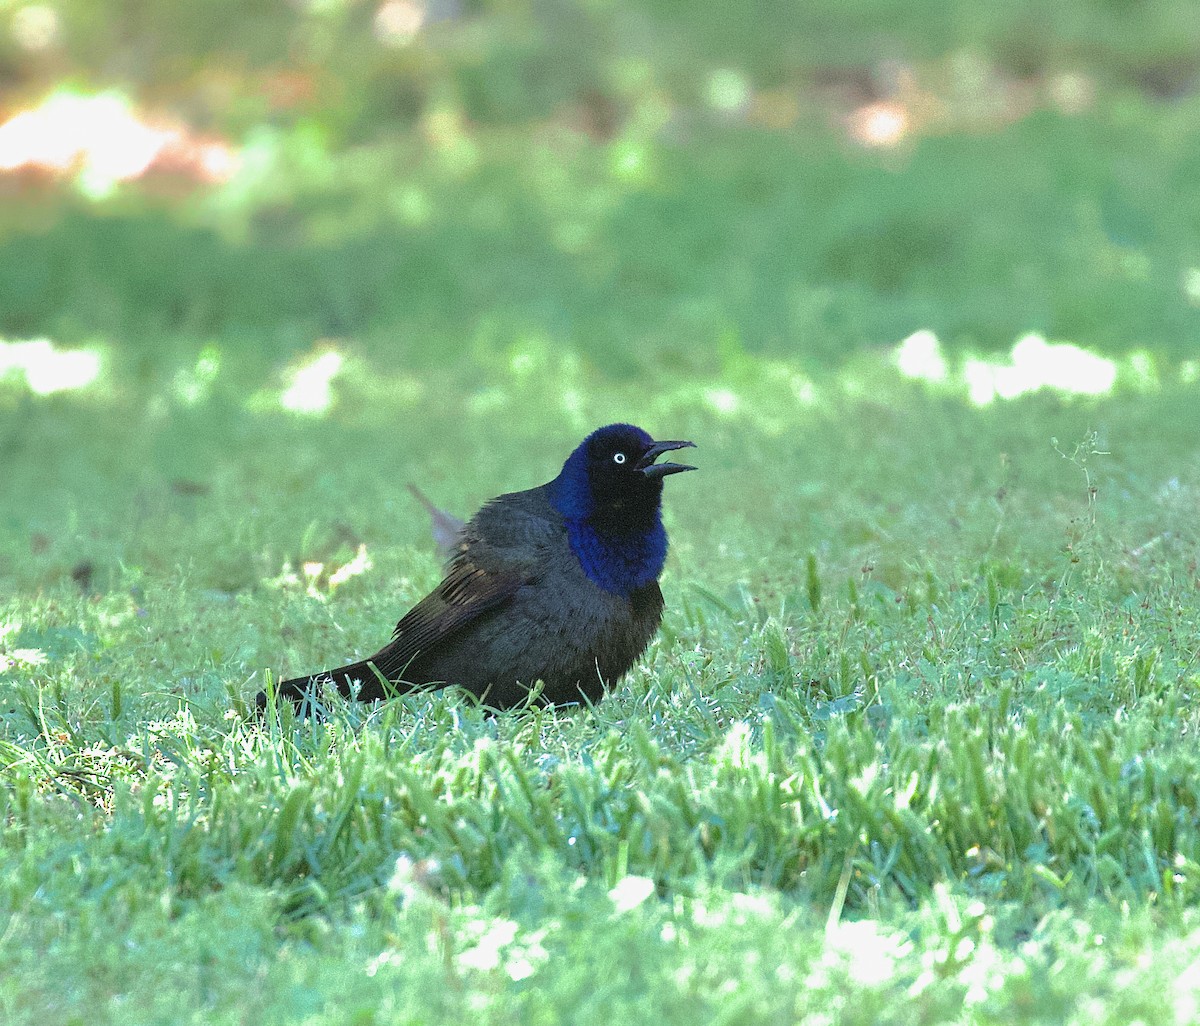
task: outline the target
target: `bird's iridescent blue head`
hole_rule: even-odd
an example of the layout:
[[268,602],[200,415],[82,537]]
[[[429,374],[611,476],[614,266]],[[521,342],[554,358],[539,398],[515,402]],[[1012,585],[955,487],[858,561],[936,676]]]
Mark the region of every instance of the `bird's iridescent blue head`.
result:
[[665,558],[667,541],[660,514],[663,478],[695,467],[656,460],[666,452],[693,446],[690,441],[656,441],[642,429],[628,424],[612,424],[594,431],[572,452],[551,487],[552,503],[566,520],[571,544],[587,575],[604,590],[626,595],[659,576]]

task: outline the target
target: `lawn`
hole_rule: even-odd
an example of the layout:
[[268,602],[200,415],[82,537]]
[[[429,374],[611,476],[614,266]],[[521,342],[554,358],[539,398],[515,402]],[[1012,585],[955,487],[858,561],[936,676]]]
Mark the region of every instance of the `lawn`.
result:
[[[0,376],[0,1021],[46,1023],[1192,1023],[1200,1016],[1200,595],[1197,205],[1199,95],[1155,96],[1135,76],[1170,33],[1148,18],[1144,38],[1092,40],[1111,61],[1082,112],[1044,103],[1011,119],[958,121],[883,152],[848,143],[839,122],[803,114],[785,129],[733,109],[739,83],[707,56],[696,96],[665,72],[606,139],[564,127],[550,102],[524,120],[465,100],[434,134],[391,133],[371,143],[302,125],[247,134],[256,156],[234,181],[181,198],[122,190],[101,200],[38,184],[3,214],[0,250],[0,371],[31,338],[97,356],[94,379],[45,395],[32,371]],[[698,471],[668,482],[664,629],[644,660],[596,707],[488,713],[452,690],[365,707],[335,701],[324,722],[254,718],[252,697],[269,680],[371,653],[440,575],[436,544],[408,482],[460,516],[496,494],[545,482],[587,430],[617,419],[695,442]],[[1090,73],[1089,50],[1057,22],[1045,58]],[[935,39],[918,69],[931,90],[962,71]],[[742,54],[759,99],[782,85]],[[497,104],[497,66],[465,63]]]

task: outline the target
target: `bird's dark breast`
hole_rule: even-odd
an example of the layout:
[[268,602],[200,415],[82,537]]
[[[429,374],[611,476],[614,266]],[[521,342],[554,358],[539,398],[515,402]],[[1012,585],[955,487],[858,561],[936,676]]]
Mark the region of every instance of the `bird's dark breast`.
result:
[[404,676],[414,683],[446,682],[465,687],[493,708],[505,709],[523,702],[535,680],[544,681],[542,701],[557,704],[600,699],[607,687],[615,683],[643,653],[660,625],[663,599],[656,581],[644,586],[627,599],[601,590],[580,573],[553,573],[520,589],[510,603],[477,620],[461,637],[447,639],[425,658],[418,654]]

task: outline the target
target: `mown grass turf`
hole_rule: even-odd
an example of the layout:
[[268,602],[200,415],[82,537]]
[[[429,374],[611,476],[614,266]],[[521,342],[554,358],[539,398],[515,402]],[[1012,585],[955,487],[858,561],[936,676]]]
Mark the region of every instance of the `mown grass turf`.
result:
[[172,349],[180,362],[213,341],[258,376],[320,337],[347,338],[374,362],[423,372],[467,356],[483,363],[519,339],[566,347],[615,376],[719,370],[726,344],[812,366],[838,366],[847,354],[931,328],[956,348],[1006,352],[1017,336],[1032,329],[1116,356],[1138,346],[1177,360],[1191,357],[1200,311],[1184,287],[1195,263],[1194,228],[1200,212],[1189,186],[1200,167],[1200,147],[1191,134],[1200,99],[1167,107],[1122,94],[1096,118],[1041,112],[998,133],[936,137],[886,157],[847,155],[820,123],[786,134],[699,121],[685,145],[638,128],[604,146],[560,130],[480,128],[470,137],[471,163],[460,169],[455,154],[408,140],[340,154],[302,135],[263,144],[261,182],[250,176],[257,202],[227,196],[164,211],[111,201],[101,215],[35,202],[0,219],[0,331],[23,336],[44,332],[65,344],[120,339],[114,358],[135,381],[152,376]]
[[[714,79],[811,98],[828,67],[781,73],[797,54],[873,62],[876,34],[835,42],[865,11],[852,4],[799,41],[752,18],[697,18],[681,44],[665,42],[665,14],[624,24],[620,7],[579,15],[578,60],[550,79],[534,76],[555,33],[531,15],[476,60],[470,19],[438,31],[446,67],[419,72],[419,108],[396,135],[354,143],[363,126],[323,131],[317,114],[247,134],[247,175],[192,202],[150,202],[131,193],[91,206],[49,190],[5,210],[0,227],[0,334],[101,350],[104,373],[80,391],[35,397],[16,375],[0,381],[0,1019],[5,1023],[921,1023],[1194,1022],[1200,1002],[1200,764],[1196,736],[1200,426],[1196,403],[1195,96],[1129,85],[1141,72],[1187,77],[1190,43],[1169,48],[1177,6],[1092,17],[1064,4],[1049,32],[1012,31],[1024,8],[870,15],[921,51],[999,45],[1031,83],[1079,66],[1094,101],[1069,117],[1038,93],[1036,114],[922,137],[886,154],[851,151],[816,102],[783,131],[708,106]],[[333,701],[325,723],[253,719],[247,704],[267,680],[372,652],[440,573],[426,518],[403,486],[411,480],[453,513],[548,479],[585,431],[620,418],[697,442],[700,469],[668,487],[667,619],[644,663],[595,708],[489,714],[449,691],[366,708]],[[898,374],[891,348],[915,328],[939,332],[957,376],[968,353],[1003,351],[1030,329],[1085,345],[1121,362],[1113,395],[1076,400],[1045,392],[977,409],[959,385],[922,387]],[[291,372],[329,350],[345,357],[327,412],[305,418],[279,407]],[[562,111],[598,80],[617,97],[613,135],[596,139]],[[954,90],[980,61],[951,51],[919,75]],[[662,34],[661,59],[642,74],[620,55]],[[373,94],[356,117],[382,117]]]
[[[814,381],[815,401],[772,394],[772,369],[744,361],[740,412],[719,414],[704,404],[709,381],[678,381],[653,393],[578,375],[580,400],[563,404],[556,364],[499,377],[487,402],[431,377],[428,398],[340,404],[328,420],[225,408],[118,405],[104,390],[24,404],[6,499],[3,713],[3,944],[0,1002],[6,1021],[543,1021],[649,1017],[781,1022],[823,1012],[842,1022],[958,1021],[965,1014],[1028,1022],[1184,1018],[1196,991],[1175,973],[1193,960],[1200,847],[1194,625],[1198,615],[1191,389],[1081,403],[1039,397],[981,411],[905,383],[884,361],[858,368],[870,396],[846,396],[846,375]],[[644,665],[596,708],[488,715],[452,694],[406,698],[378,709],[334,704],[328,723],[257,724],[245,705],[267,672],[299,670],[370,649],[438,574],[425,519],[400,484],[412,478],[455,511],[550,475],[582,427],[620,416],[698,440],[701,470],[666,497],[672,548],[665,631]],[[334,587],[329,577],[362,547],[372,567]]]

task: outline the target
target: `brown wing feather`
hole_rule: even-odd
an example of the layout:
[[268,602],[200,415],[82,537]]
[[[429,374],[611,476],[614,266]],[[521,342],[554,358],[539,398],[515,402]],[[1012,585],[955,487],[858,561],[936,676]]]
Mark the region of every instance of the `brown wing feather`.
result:
[[566,533],[560,518],[552,518],[544,487],[503,496],[485,505],[460,532],[456,549],[441,583],[397,622],[392,641],[371,658],[382,674],[393,681],[404,679],[406,668],[413,664],[413,673],[424,672],[420,665],[427,656],[436,660],[437,646],[475,621],[511,601],[521,587],[540,578],[547,554]]
[[461,556],[451,566],[447,575],[437,588],[415,606],[398,622],[391,642],[372,658],[381,673],[393,680],[403,677],[404,669],[421,653],[431,651],[441,642],[459,631],[485,613],[500,606],[509,600],[526,580],[526,575],[514,571],[484,570]]

